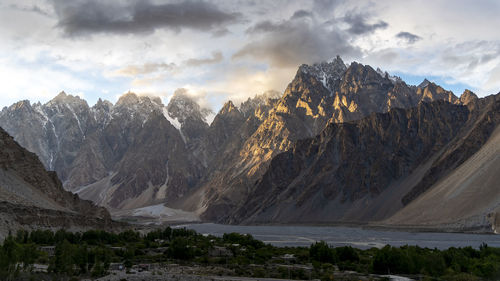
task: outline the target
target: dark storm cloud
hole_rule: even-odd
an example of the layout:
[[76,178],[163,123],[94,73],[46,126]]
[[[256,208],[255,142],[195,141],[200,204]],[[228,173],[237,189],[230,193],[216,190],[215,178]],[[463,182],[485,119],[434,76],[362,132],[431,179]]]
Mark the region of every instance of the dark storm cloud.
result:
[[278,22],[264,21],[257,23],[246,31],[250,38],[250,42],[233,55],[233,59],[238,59],[246,57],[251,57],[258,60],[269,62],[271,65],[279,67],[293,67],[305,63],[311,63],[330,59],[336,55],[347,56],[353,56],[361,54],[359,49],[350,44],[345,33],[333,26],[319,23],[315,20],[311,20],[301,17],[297,18],[292,16],[290,19]]
[[422,39],[420,36],[413,34],[409,32],[400,32],[395,36],[398,38],[405,40],[410,44],[412,44]]
[[79,0],[74,1],[58,0],[52,0],[58,19],[58,27],[62,28],[66,35],[75,36],[97,33],[116,33],[120,34],[141,33],[150,33],[160,28],[164,28],[176,31],[186,28],[203,31],[215,30],[241,21],[242,15],[238,13],[230,13],[222,10],[214,4],[208,2],[194,1],[189,1],[174,3],[157,4],[149,0],[119,1],[101,1],[93,0],[89,1]]
[[282,28],[282,24],[278,23],[274,23],[268,20],[264,20],[266,21],[262,21],[247,29],[246,32],[247,34],[251,34],[264,33],[277,31],[281,29]]
[[301,18],[308,17],[312,18],[313,16],[313,15],[310,11],[302,10],[298,10],[292,15],[291,19],[297,19]]
[[350,27],[347,31],[352,34],[359,35],[368,34],[366,33],[371,33],[378,29],[384,29],[388,27],[388,23],[387,23],[383,21],[379,21],[376,23],[372,24],[368,24],[367,21],[366,16],[361,14],[347,14],[343,19],[344,22],[350,25]]

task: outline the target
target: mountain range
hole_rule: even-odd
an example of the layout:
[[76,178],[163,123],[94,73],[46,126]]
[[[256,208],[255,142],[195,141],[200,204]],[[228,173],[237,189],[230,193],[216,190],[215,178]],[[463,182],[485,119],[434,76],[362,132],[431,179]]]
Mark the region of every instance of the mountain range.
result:
[[0,111],[0,125],[21,145],[38,156],[47,170],[55,170],[65,189],[108,209],[113,215],[159,205],[196,214],[203,221],[246,224],[265,223],[372,223],[394,227],[482,231],[494,231],[500,224],[500,194],[498,174],[500,165],[500,96],[496,95],[480,98],[467,89],[460,97],[425,79],[419,86],[407,85],[403,80],[380,70],[354,62],[347,65],[338,57],[329,62],[300,66],[294,78],[283,93],[269,91],[236,105],[229,100],[216,114],[198,104],[182,89],[175,92],[166,106],[159,98],[126,93],[114,104],[100,99],[92,108],[82,99],[62,92],[46,104],[21,101]]

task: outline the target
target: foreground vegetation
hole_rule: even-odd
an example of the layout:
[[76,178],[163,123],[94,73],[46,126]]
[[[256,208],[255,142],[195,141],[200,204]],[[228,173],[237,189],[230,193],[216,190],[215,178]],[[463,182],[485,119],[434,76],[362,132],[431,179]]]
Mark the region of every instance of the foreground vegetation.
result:
[[[39,230],[31,232],[20,231],[14,236],[9,236],[0,247],[0,276],[5,280],[30,277],[36,279],[41,275],[50,276],[51,280],[88,277],[100,277],[109,273],[110,265],[118,263],[131,273],[137,265],[155,265],[159,267],[172,263],[200,268],[217,268],[220,272],[210,272],[210,274],[276,278],[337,280],[342,276],[342,272],[353,271],[377,280],[377,275],[392,274],[404,275],[421,280],[500,280],[500,249],[488,247],[485,243],[477,250],[470,247],[442,250],[423,248],[412,246],[375,248],[364,250],[348,247],[332,248],[324,242],[319,242],[307,247],[276,247],[255,239],[251,235],[225,234],[221,237],[205,236],[188,229],[175,229],[167,228],[150,232],[145,235],[132,231],[115,234],[102,231],[89,231],[82,233],[72,233],[61,230],[56,232]],[[47,265],[47,273],[35,273],[35,264]],[[54,251],[46,252],[47,248]]]

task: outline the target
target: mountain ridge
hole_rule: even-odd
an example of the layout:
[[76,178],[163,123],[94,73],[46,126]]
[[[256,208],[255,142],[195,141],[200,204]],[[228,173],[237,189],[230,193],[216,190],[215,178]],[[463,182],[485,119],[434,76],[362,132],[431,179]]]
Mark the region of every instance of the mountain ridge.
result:
[[[374,129],[383,123],[379,114],[388,114],[394,118],[403,118],[401,110],[410,112],[420,108],[429,114],[426,118],[441,129],[427,128],[437,136],[458,125],[448,119],[446,126],[435,120],[436,114],[445,114],[427,109],[427,104],[440,104],[436,108],[445,107],[461,116],[458,112],[466,111],[478,118],[488,102],[466,89],[460,97],[427,80],[416,86],[409,86],[400,78],[356,62],[347,65],[338,56],[333,61],[300,66],[295,76],[282,95],[275,92],[267,92],[248,99],[237,106],[228,100],[210,122],[212,113],[204,109],[184,90],[177,91],[165,106],[159,98],[126,93],[114,104],[100,99],[94,106],[90,107],[80,99],[61,93],[49,108],[67,118],[51,120],[40,103],[29,107],[23,103],[3,109],[0,115],[0,125],[11,124],[9,130],[27,146],[46,158],[46,163],[52,163],[49,156],[54,156],[56,170],[63,180],[65,188],[108,208],[113,212],[160,204],[193,212],[206,221],[227,222],[249,222],[258,217],[259,208],[252,208],[251,198],[260,198],[255,192],[259,189],[266,197],[260,204],[275,197],[256,185],[276,167],[276,161],[296,151],[297,145],[305,145],[304,141],[321,135],[333,124],[350,124],[356,120],[366,120],[364,132],[377,137],[384,131]],[[382,171],[393,171],[397,165],[374,161],[385,168],[374,174],[371,180],[381,182],[375,187],[358,190],[344,181],[335,190],[348,190],[350,195],[334,204],[343,204],[353,198],[359,209],[366,203],[372,208],[383,199],[371,200],[370,196],[378,194],[385,198],[397,181],[407,181],[408,171],[396,175]],[[408,167],[414,174],[421,170],[422,174],[414,179],[441,177],[460,164],[454,157],[443,173],[429,173],[435,168],[434,157],[441,157],[436,148],[450,145],[450,138],[444,138],[435,143],[425,142],[428,147],[435,147],[428,151],[412,151],[429,155],[424,158],[411,158],[415,166]],[[372,219],[367,212],[363,221],[385,218],[422,194],[433,184],[427,183],[413,190],[397,190],[399,203],[390,208],[373,212]],[[35,120],[45,131],[21,124],[18,120]],[[55,139],[53,143],[28,142],[27,135],[40,138]],[[315,192],[304,192],[299,201],[304,206]],[[69,136],[59,137],[57,127],[70,127]],[[340,169],[339,176],[348,177],[348,170]],[[317,204],[333,204],[327,197]],[[469,158],[475,149],[470,148],[464,159]],[[397,156],[395,162],[410,160]],[[69,105],[59,105],[62,100],[69,100]],[[244,209],[252,209],[258,213],[250,214]],[[63,150],[59,148],[72,145],[71,149]],[[293,169],[282,175],[297,173]],[[378,147],[377,151],[384,151],[385,147]],[[293,209],[287,209],[293,218]],[[455,130],[449,136],[457,136]],[[334,222],[333,217],[324,220]],[[306,178],[317,177],[314,173]],[[372,172],[368,166],[365,171]]]

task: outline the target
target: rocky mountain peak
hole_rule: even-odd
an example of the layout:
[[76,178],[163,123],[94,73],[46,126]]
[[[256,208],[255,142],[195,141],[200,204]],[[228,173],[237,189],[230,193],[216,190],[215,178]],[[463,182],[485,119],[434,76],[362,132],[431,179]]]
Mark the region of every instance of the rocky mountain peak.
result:
[[113,106],[113,105],[110,101],[106,100],[102,100],[100,97],[94,106],[96,108],[112,108]]
[[[370,92],[385,93],[390,89],[393,88],[393,82],[389,79],[388,75],[383,77],[375,70],[371,66],[353,62],[347,69],[344,74],[340,85],[341,92],[347,94],[358,93],[362,89],[370,89]],[[371,91],[375,89],[375,88],[379,91]]]
[[470,90],[466,89],[460,97],[460,102],[465,105],[466,105],[477,100],[478,100],[478,96]]
[[113,104],[110,101],[99,98],[97,102],[91,109],[92,113],[93,111],[94,118],[100,128],[104,128],[105,126],[109,124],[110,120],[112,119],[111,112],[113,108]]
[[17,102],[8,107],[4,107],[3,111],[4,110],[14,111],[26,109],[30,109],[32,108],[29,100],[24,100]]
[[149,109],[150,112],[154,109],[162,108],[164,105],[159,97],[153,97],[145,95],[138,95],[132,92],[128,92],[121,96],[115,105],[118,108],[123,107],[127,107],[132,109],[137,110],[141,108]]
[[428,86],[431,82],[425,78],[417,87],[420,88],[424,88]]
[[62,104],[62,103],[70,105],[87,105],[87,102],[76,95],[74,96],[70,94],[66,94],[65,91],[61,91],[59,94],[46,104],[49,106],[56,104]]
[[425,87],[421,87],[419,86],[425,84],[426,80],[423,81],[417,88],[417,95],[420,96],[421,101],[430,102],[430,101],[439,100],[445,100],[451,103],[455,103],[459,100],[458,99],[453,93],[453,92],[446,90],[440,86],[432,82],[427,81],[427,85]]
[[62,91],[54,98],[54,100],[61,99],[65,99],[68,95],[64,92],[66,91]]
[[172,118],[176,119],[181,123],[183,123],[189,118],[202,121],[208,124],[213,118],[209,116],[214,115],[213,111],[207,108],[203,108],[189,95],[185,89],[179,89],[175,91],[175,92],[167,106],[168,115]]
[[127,105],[137,103],[139,102],[139,98],[137,94],[134,93],[129,91],[121,96],[120,97],[117,102],[116,105],[119,106]]
[[249,98],[245,101],[240,104],[239,109],[243,115],[247,117],[254,113],[254,111],[258,108],[262,106],[270,106],[270,104],[273,100],[277,100],[281,97],[281,93],[277,91],[271,90],[270,90],[261,94],[255,95],[253,98]]
[[160,98],[156,97],[152,97],[145,95],[139,95],[129,92],[121,96],[113,108],[111,114],[113,117],[123,121],[127,124],[128,120],[134,120],[142,123],[143,124],[148,120],[149,116],[154,110],[163,111],[164,106]]
[[142,104],[153,106],[163,106],[163,104],[160,98],[156,96],[140,95],[137,94],[130,91],[120,97],[116,104],[116,106],[129,106],[133,105]]
[[299,72],[313,76],[324,85],[326,89],[332,90],[334,85],[333,81],[340,79],[344,73],[346,71],[347,67],[341,58],[338,56],[330,62],[322,62],[311,65],[304,64],[299,67]]
[[230,99],[229,101],[227,101],[219,112],[219,115],[224,115],[229,114],[233,112],[235,112],[240,113],[238,109],[233,103]]

